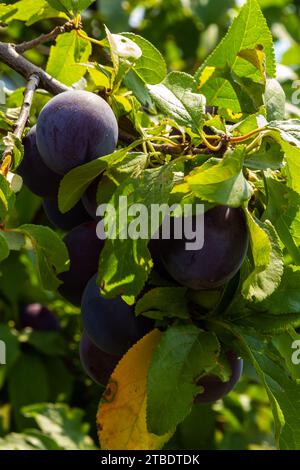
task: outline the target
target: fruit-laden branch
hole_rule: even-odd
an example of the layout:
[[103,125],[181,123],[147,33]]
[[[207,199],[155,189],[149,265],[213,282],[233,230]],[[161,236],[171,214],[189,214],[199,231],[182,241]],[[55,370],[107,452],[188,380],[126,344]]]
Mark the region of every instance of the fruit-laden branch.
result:
[[50,41],[54,41],[60,34],[63,34],[69,32],[77,28],[77,27],[73,21],[68,21],[63,25],[57,26],[50,32],[46,34],[43,34],[36,38],[30,41],[26,42],[24,42],[15,46],[15,50],[19,53],[22,53],[35,47],[39,45]]
[[[24,94],[24,98],[20,113],[14,127],[14,133],[15,137],[21,140],[24,130],[28,121],[34,94],[39,84],[40,80],[39,76],[34,73],[29,77],[27,84]],[[6,175],[11,165],[13,152],[14,148],[14,143],[10,142],[6,148],[3,154],[3,162],[1,168],[1,172]]]
[[69,88],[57,80],[52,77],[39,67],[36,66],[19,54],[16,50],[15,46],[11,44],[0,42],[0,60],[11,68],[19,73],[27,80],[33,75],[39,76],[40,86],[49,92],[55,95],[65,91],[69,90]]

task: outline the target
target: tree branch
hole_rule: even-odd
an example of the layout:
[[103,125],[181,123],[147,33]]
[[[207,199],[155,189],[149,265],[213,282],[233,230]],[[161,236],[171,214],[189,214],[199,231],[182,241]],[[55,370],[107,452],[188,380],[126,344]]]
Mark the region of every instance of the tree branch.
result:
[[19,73],[27,80],[28,80],[30,76],[35,75],[39,76],[40,86],[52,94],[56,95],[62,92],[70,90],[70,88],[60,82],[52,77],[43,70],[33,64],[18,53],[13,45],[5,43],[0,42],[0,60],[11,68]]
[[[38,74],[32,74],[29,78],[24,94],[24,98],[20,113],[15,125],[13,135],[20,140],[21,140],[24,130],[28,121],[31,107],[34,95],[37,88],[40,80]],[[3,155],[3,162],[1,166],[1,172],[6,175],[8,172],[11,165],[13,152],[14,148],[14,143],[10,142],[7,147]]]
[[64,34],[65,33],[70,32],[75,29],[76,29],[76,27],[73,21],[68,21],[63,25],[57,26],[49,33],[40,35],[40,36],[30,41],[26,42],[24,42],[15,46],[15,50],[19,53],[24,53],[24,52],[33,48],[39,45],[50,41],[54,41],[60,34]]

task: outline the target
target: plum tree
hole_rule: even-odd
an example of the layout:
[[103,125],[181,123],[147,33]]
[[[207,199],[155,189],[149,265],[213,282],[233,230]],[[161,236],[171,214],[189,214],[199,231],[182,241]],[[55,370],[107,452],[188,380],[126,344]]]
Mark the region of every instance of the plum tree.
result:
[[[244,214],[242,209],[230,208],[226,206],[218,206],[206,212],[204,216],[204,244],[202,248],[198,250],[188,250],[185,243],[190,242],[184,235],[180,239],[176,239],[174,233],[175,222],[171,223],[171,235],[170,240],[160,240],[160,256],[167,271],[176,281],[185,286],[195,290],[202,289],[215,289],[227,283],[239,270],[245,258],[248,249],[249,239],[247,226]],[[196,217],[192,216],[192,222],[195,227]],[[186,221],[186,219],[181,219],[182,223]]]
[[25,184],[33,193],[41,197],[48,198],[52,198],[56,197],[61,179],[61,176],[49,169],[45,164],[41,157],[36,144],[36,126],[34,126],[26,135],[23,140],[24,150],[24,157],[16,172],[22,177]]
[[31,327],[33,330],[42,331],[49,331],[53,330],[56,331],[60,330],[60,325],[57,317],[48,308],[44,306],[39,303],[31,303],[33,304],[21,305],[20,310],[20,324],[21,328]]
[[101,177],[100,178],[96,178],[90,185],[85,192],[82,197],[82,202],[87,212],[90,216],[92,218],[96,219],[97,203],[97,193],[98,187]]
[[40,113],[37,124],[37,146],[46,165],[54,171],[63,175],[75,167],[81,165],[99,157],[112,153],[115,149],[118,138],[118,127],[116,119],[110,106],[100,97],[90,92],[84,91],[67,91],[56,96],[49,101]]
[[100,253],[102,249],[104,242],[97,237],[96,230],[96,222],[92,221],[79,225],[72,230],[63,238],[68,250],[70,261],[70,267],[69,271],[64,272],[59,275],[60,280],[63,282],[58,289],[61,295],[73,304],[80,306],[82,295],[87,284],[91,277],[97,272]]
[[209,375],[205,376],[198,381],[196,385],[203,387],[204,391],[195,397],[194,402],[197,404],[214,402],[224,397],[233,389],[240,378],[243,370],[243,360],[237,356],[233,351],[226,352],[226,357],[230,366],[231,370],[231,376],[228,382],[222,382],[220,378],[214,375]]
[[60,212],[58,205],[57,199],[44,199],[43,203],[43,207],[46,215],[49,221],[56,227],[62,230],[66,231],[70,230],[79,225],[85,222],[90,221],[90,217],[86,211],[81,201],[78,202],[71,210],[64,214]]
[[106,386],[111,375],[116,366],[121,358],[120,356],[116,356],[106,353],[100,349],[92,342],[87,334],[83,332],[80,343],[79,351],[80,353],[80,359],[83,367],[86,372],[92,380],[101,385]]
[[97,275],[92,277],[87,285],[82,298],[81,312],[83,320],[83,324],[86,332],[95,345],[109,354],[122,355],[136,342],[143,336],[153,328],[153,321],[143,317],[136,317],[134,313],[134,307],[127,305],[120,296],[113,299],[105,299],[100,295],[99,288],[96,283]]

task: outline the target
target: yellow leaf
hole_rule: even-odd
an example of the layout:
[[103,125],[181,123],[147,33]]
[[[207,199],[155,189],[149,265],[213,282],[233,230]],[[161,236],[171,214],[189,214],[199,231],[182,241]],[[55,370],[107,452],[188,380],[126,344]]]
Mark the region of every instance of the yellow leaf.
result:
[[154,450],[159,449],[171,438],[172,432],[162,436],[157,436],[148,432],[147,427],[146,415],[147,403],[147,377],[153,353],[161,337],[159,330],[155,329],[144,337],[135,345],[131,348],[121,360],[114,371],[101,401],[97,415],[97,423],[99,431],[99,437],[101,448],[108,450]]
[[201,74],[199,81],[199,85],[198,89],[200,89],[211,77],[214,73],[216,69],[216,67],[210,66],[206,66]]
[[238,54],[238,56],[246,60],[256,67],[261,73],[263,77],[264,75],[265,77],[266,69],[266,60],[265,62],[266,57],[264,52],[263,50],[263,46],[262,46],[257,45],[255,49],[245,49],[241,50]]

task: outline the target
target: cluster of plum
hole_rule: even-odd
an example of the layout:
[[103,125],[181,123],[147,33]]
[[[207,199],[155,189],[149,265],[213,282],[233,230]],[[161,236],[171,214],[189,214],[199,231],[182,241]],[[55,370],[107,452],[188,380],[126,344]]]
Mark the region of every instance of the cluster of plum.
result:
[[[70,270],[59,275],[62,282],[59,288],[60,294],[70,302],[81,307],[84,330],[80,346],[80,355],[83,366],[90,377],[98,383],[105,385],[119,360],[133,344],[154,327],[154,321],[142,316],[135,317],[134,306],[127,305],[121,297],[106,299],[101,296],[96,283],[99,257],[104,243],[96,236],[96,194],[95,183],[90,186],[80,202],[66,214],[61,214],[58,208],[57,197],[60,182],[63,176],[73,168],[115,151],[118,138],[118,127],[116,119],[109,105],[97,95],[84,91],[71,91],[60,94],[48,102],[41,112],[37,123],[24,139],[25,156],[18,170],[25,183],[32,192],[44,198],[44,210],[51,223],[68,233],[63,237],[70,256]],[[171,226],[170,240],[153,239],[149,245],[155,269],[160,275],[192,290],[211,289],[224,285],[238,272],[245,258],[248,246],[248,234],[243,210],[220,206],[206,212],[204,218],[205,239],[203,249],[196,251],[186,250],[186,238],[177,239]],[[217,376],[207,376],[199,381],[199,386],[204,387],[204,392],[197,397],[196,402],[213,401],[225,395],[234,385],[241,374],[242,362],[235,354],[228,352],[226,356],[233,372],[230,380],[224,384]]]

